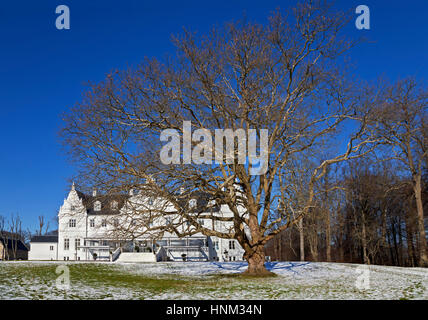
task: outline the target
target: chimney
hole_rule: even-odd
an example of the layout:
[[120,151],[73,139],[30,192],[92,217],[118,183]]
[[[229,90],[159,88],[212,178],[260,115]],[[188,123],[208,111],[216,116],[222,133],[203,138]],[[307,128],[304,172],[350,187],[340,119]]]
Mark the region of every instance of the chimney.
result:
[[92,194],[93,197],[96,197],[97,195],[97,191],[94,187]]
[[134,190],[132,189],[129,190],[129,195],[132,196],[134,196]]
[[181,187],[180,190],[180,195],[182,195],[185,191],[184,187]]

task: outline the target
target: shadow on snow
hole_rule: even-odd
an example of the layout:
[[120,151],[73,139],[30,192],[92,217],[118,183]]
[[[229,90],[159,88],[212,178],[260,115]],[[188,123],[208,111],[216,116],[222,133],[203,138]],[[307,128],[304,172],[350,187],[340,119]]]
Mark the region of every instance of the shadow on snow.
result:
[[[278,271],[289,271],[295,274],[299,274],[298,269],[301,267],[308,266],[311,262],[266,262],[265,265],[266,269],[273,272]],[[217,262],[210,262],[215,266],[223,270],[240,272],[245,270],[249,264],[246,262],[225,262],[221,263]]]

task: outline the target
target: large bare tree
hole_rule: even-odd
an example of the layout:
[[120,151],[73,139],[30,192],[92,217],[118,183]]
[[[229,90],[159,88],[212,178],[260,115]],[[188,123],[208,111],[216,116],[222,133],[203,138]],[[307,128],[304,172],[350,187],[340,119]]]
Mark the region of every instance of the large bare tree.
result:
[[[254,274],[266,274],[264,248],[267,241],[284,230],[297,224],[301,218],[311,210],[316,195],[315,186],[325,174],[329,165],[364,155],[372,149],[374,141],[368,134],[367,127],[368,113],[373,103],[367,92],[361,94],[344,78],[341,56],[352,44],[341,37],[341,30],[348,21],[345,14],[331,11],[330,7],[313,0],[299,5],[285,15],[276,11],[265,25],[243,21],[232,23],[201,36],[188,32],[174,39],[178,54],[162,62],[155,59],[145,61],[137,68],[112,72],[103,82],[91,86],[83,100],[64,117],[63,139],[73,159],[81,166],[80,181],[105,191],[124,192],[132,189],[164,199],[174,208],[173,212],[192,227],[183,229],[171,222],[162,228],[184,236],[199,232],[206,235],[237,240],[245,251],[245,258],[249,264],[247,272]],[[266,169],[254,173],[255,166],[237,161],[240,143],[246,144],[245,136],[232,141],[234,161],[221,157],[219,162],[185,164],[181,155],[179,163],[165,164],[160,161],[159,154],[163,144],[158,138],[164,130],[173,129],[181,134],[184,151],[186,147],[184,121],[191,121],[194,129],[229,129],[239,137],[238,130],[255,129],[260,142],[262,129],[268,130],[268,142],[257,149],[259,153],[266,152],[268,161],[259,164]],[[223,144],[212,149],[200,136],[193,140],[193,152],[202,152],[207,159],[227,150]],[[148,212],[139,206],[141,219],[137,221],[150,233],[150,220],[168,213],[161,209]],[[304,169],[304,190],[297,190],[292,182],[302,160],[310,158],[312,164]],[[196,192],[203,192],[207,197],[207,206],[194,212],[186,205]],[[231,227],[225,231],[199,224],[201,218],[230,223]],[[212,204],[227,206],[233,215],[225,217],[211,212]],[[320,148],[331,148],[329,157],[321,159],[316,155]],[[288,201],[296,191],[302,196],[297,207]],[[282,213],[278,214],[279,198],[284,202]]]
[[420,250],[419,259],[419,266],[428,266],[427,242],[424,221],[424,212],[422,195],[423,193],[422,176],[424,172],[428,157],[428,92],[426,88],[412,79],[405,79],[390,86],[385,89],[383,102],[380,106],[382,113],[377,122],[377,129],[379,136],[387,142],[388,146],[386,158],[397,161],[401,166],[405,173],[410,175],[417,211],[417,223],[419,234],[419,246]]

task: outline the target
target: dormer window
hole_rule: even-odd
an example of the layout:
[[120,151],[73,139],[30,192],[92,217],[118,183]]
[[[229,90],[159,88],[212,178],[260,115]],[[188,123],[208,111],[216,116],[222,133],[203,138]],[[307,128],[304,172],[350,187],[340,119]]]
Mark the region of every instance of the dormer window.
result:
[[70,208],[71,211],[74,211],[75,210],[75,206],[73,205],[71,205]]
[[191,199],[189,202],[189,207],[191,208],[195,208],[197,203],[196,199]]
[[148,200],[148,204],[151,205],[153,205],[154,202],[152,198],[149,198]]
[[96,201],[94,204],[94,211],[101,211],[101,203],[100,201]]
[[118,202],[116,201],[112,201],[111,204],[111,209],[113,210],[117,210],[118,208]]

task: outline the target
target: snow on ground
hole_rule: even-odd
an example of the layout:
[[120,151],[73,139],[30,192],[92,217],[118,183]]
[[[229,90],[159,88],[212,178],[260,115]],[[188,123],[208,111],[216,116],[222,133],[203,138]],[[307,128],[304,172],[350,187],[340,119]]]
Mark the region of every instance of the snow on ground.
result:
[[[267,268],[279,276],[271,278],[247,278],[233,275],[243,272],[248,266],[243,262],[171,262],[149,263],[123,263],[35,262],[0,262],[0,299],[428,299],[428,269],[418,268],[406,268],[383,266],[365,266],[353,264],[298,262],[275,262],[266,264]],[[58,277],[62,277],[62,272],[56,272],[58,266],[66,265],[70,273],[70,287],[65,289],[56,285]]]

